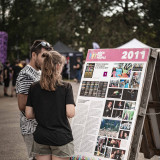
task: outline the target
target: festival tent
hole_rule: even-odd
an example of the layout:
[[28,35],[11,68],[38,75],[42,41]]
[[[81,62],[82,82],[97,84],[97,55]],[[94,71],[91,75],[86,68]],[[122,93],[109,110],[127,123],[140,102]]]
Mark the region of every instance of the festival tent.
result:
[[151,47],[143,43],[135,38],[130,41],[124,44],[117,48],[151,48]]
[[53,46],[54,50],[58,51],[61,54],[66,57],[66,63],[64,67],[63,72],[62,74],[64,78],[68,78],[71,79],[75,78],[76,71],[73,68],[73,67],[76,63],[77,56],[78,57],[82,58],[81,59],[82,62],[83,60],[83,53],[78,51],[75,51],[63,43],[59,41],[54,45]]

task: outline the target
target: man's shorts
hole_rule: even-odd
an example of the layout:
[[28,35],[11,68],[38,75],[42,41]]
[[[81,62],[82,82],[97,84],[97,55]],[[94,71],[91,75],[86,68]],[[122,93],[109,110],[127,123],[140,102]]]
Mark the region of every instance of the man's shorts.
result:
[[34,156],[37,155],[53,155],[53,156],[65,158],[66,157],[70,157],[74,156],[74,146],[73,141],[65,145],[59,146],[52,146],[39,144],[34,141],[32,148],[32,153]]
[[31,153],[33,142],[34,141],[33,138],[33,134],[28,134],[30,135],[22,135],[27,148],[27,149],[29,160],[32,159],[33,159],[33,157]]
[[5,79],[4,81],[4,85],[5,87],[9,87],[9,84],[10,80],[9,79]]

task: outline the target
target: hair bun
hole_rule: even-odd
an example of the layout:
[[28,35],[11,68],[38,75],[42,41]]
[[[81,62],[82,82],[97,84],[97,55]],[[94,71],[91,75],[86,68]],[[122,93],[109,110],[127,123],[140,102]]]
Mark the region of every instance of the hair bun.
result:
[[43,52],[42,57],[49,57],[49,53],[44,53]]

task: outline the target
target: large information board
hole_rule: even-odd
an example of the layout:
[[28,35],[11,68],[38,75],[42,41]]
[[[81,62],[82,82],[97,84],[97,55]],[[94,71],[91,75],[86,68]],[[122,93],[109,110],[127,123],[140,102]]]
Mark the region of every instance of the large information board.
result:
[[150,51],[150,49],[142,48],[132,49],[95,49],[88,50],[88,52],[80,85],[76,106],[76,115],[72,122],[72,128],[74,140],[75,150],[75,156],[79,157],[79,159],[84,159],[84,157],[88,157],[90,159],[98,159],[96,160],[105,159],[110,160],[114,159],[119,160],[127,160],[129,155],[137,117],[138,114],[141,97]]

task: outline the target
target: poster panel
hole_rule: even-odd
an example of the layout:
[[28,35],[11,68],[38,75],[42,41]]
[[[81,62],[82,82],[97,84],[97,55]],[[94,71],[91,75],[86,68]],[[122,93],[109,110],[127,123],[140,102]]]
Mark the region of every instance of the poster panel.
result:
[[114,159],[119,160],[127,160],[129,155],[132,140],[140,103],[146,71],[147,68],[150,50],[145,48],[132,49],[94,49],[88,50],[88,52],[80,85],[76,106],[76,115],[71,124],[73,133],[75,149],[75,156],[79,156],[79,159],[84,159],[84,157],[91,159],[98,159],[96,160],[105,159],[110,160]]

